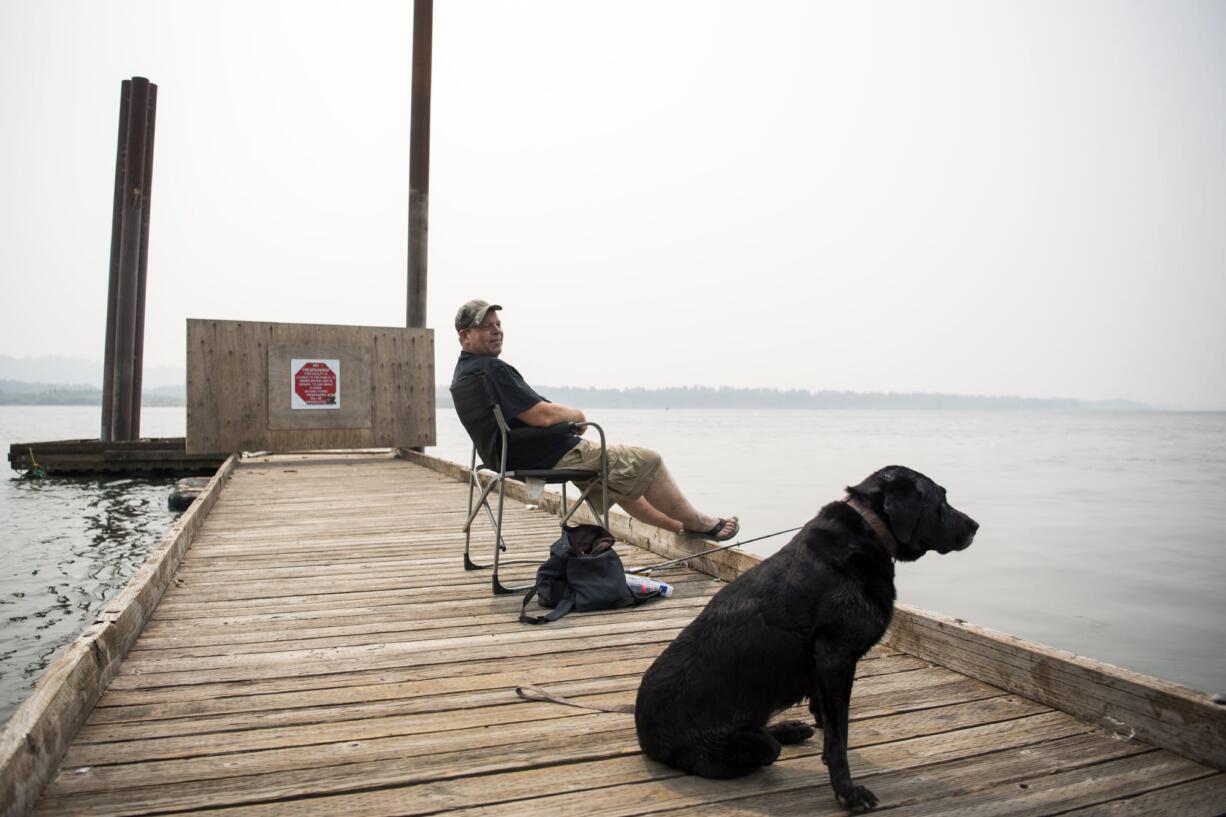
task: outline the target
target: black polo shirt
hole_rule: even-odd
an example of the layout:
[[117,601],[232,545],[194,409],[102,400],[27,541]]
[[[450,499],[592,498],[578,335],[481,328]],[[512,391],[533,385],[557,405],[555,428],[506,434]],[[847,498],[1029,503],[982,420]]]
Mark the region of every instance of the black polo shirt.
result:
[[[510,429],[530,427],[517,419],[518,415],[542,401],[550,402],[533,390],[514,367],[494,356],[479,356],[465,351],[461,353],[454,372],[452,386],[464,375],[478,371],[483,372],[494,389],[499,404]],[[511,470],[522,468],[551,468],[567,451],[579,444],[580,438],[572,433],[539,439],[518,441],[508,452],[507,468]]]

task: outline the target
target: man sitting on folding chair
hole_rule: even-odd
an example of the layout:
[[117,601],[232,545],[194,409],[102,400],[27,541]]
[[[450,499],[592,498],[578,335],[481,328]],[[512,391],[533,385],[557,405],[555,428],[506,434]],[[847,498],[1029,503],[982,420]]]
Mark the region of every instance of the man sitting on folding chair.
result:
[[[515,368],[500,359],[504,335],[498,313],[502,306],[475,299],[462,305],[454,321],[462,349],[453,378],[453,387],[465,377],[480,372],[492,386],[506,423],[513,428],[544,427],[567,422],[576,424],[580,435],[585,429],[586,417],[581,410],[548,401],[531,388]],[[678,533],[686,533],[726,542],[740,531],[737,517],[719,518],[698,511],[682,493],[657,452],[639,446],[607,445],[608,497],[635,519]],[[517,442],[514,455],[523,467],[590,470],[600,473],[601,447],[581,438],[578,434],[570,433]]]

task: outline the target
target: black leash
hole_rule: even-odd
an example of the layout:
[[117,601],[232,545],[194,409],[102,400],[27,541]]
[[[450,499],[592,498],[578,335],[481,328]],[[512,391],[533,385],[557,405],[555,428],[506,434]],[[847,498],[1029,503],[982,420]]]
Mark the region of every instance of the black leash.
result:
[[657,569],[685,562],[692,559],[708,555],[734,547],[758,541],[780,535],[800,530],[803,525],[789,529],[783,530],[746,540],[739,541],[683,557],[648,566],[624,571],[629,574],[637,574],[648,573]]

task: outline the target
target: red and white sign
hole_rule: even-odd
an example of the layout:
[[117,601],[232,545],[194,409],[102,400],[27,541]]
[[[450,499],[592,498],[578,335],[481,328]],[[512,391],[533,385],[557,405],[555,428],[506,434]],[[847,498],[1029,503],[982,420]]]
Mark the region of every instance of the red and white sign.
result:
[[340,361],[333,359],[291,359],[291,408],[295,410],[308,409],[335,410],[340,408]]

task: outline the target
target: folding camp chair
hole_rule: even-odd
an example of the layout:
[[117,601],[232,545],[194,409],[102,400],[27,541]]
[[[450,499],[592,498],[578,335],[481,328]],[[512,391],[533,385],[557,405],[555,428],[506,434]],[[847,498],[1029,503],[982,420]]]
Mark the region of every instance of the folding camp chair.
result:
[[[562,484],[562,523],[563,527],[585,501],[596,516],[608,530],[607,451],[603,429],[595,423],[585,423],[599,432],[601,451],[601,470],[540,468],[506,470],[508,451],[518,441],[574,433],[577,424],[565,422],[542,428],[510,428],[498,403],[492,386],[482,372],[475,372],[462,378],[450,388],[456,412],[474,444],[469,473],[468,512],[464,526],[465,538],[464,565],[466,570],[492,569],[492,586],[494,594],[506,594],[530,588],[531,584],[509,587],[502,584],[499,577],[499,567],[511,564],[536,564],[540,560],[528,559],[504,560],[500,557],[508,548],[502,534],[505,479],[536,480],[546,484]],[[469,554],[474,520],[483,507],[493,529],[495,546],[492,563],[478,565]],[[567,503],[567,482],[598,480],[589,483],[572,505]],[[596,484],[600,484],[600,506],[596,505],[592,495]],[[491,508],[489,497],[497,489],[497,511]],[[483,472],[490,472],[487,483],[482,484]],[[479,490],[479,497],[474,504],[474,497]]]

